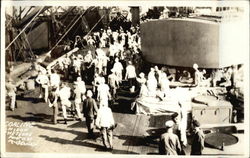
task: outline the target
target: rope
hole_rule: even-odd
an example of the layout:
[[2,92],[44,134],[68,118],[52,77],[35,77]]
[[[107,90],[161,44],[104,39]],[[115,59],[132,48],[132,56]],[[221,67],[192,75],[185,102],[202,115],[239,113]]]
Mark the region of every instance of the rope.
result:
[[[61,22],[55,18],[54,19],[56,27],[56,29],[59,28],[57,27],[59,24],[60,22],[63,26],[63,27],[60,27],[61,28],[55,31],[58,31],[55,33],[60,33],[60,32],[63,28],[65,25],[64,26],[64,22]],[[66,30],[67,30],[77,18],[77,16],[75,16],[73,20],[71,20],[70,25],[69,23],[65,29]],[[63,20],[66,21],[66,18]],[[54,13],[53,12],[53,14],[54,14]],[[67,16],[68,16],[68,15],[67,14]]]
[[[62,24],[64,24],[66,20],[70,13],[69,12],[74,10],[76,7],[72,7],[72,8],[67,10],[66,16],[64,18],[62,22]],[[60,32],[61,29],[60,28],[58,32]]]
[[25,37],[24,37],[26,42],[28,45],[30,52],[29,50],[29,54],[31,57],[35,57],[35,56],[33,52],[29,41],[28,42],[28,38],[26,34],[27,33],[24,33]]
[[98,21],[91,29],[87,34],[88,35],[84,35],[86,36],[89,35],[92,31],[103,18],[105,16],[103,15]]
[[73,27],[78,21],[86,12],[88,10],[85,10],[78,18],[71,26],[59,40],[55,45],[50,51],[51,53],[52,51],[52,50],[56,48],[56,47],[67,34]]
[[[76,23],[84,14],[87,10],[85,10],[85,11],[75,22],[71,27],[70,29],[69,27],[69,29],[57,43],[49,52],[49,53],[52,52],[52,51],[59,43],[70,30]],[[103,18],[105,16],[103,15],[91,29],[87,34],[86,36],[85,34],[85,37],[91,33],[92,31]],[[54,67],[59,63],[57,63],[52,66]],[[93,10],[93,9],[94,8],[90,9]]]
[[[73,19],[73,20],[70,21],[70,22],[65,29],[66,31],[71,25],[72,27],[72,23],[77,19],[77,17],[76,15]],[[59,29],[56,33],[56,34],[60,33],[61,29]],[[54,30],[56,31],[57,28],[56,25]],[[52,27],[54,26],[53,24]],[[51,12],[51,14],[52,14],[52,13]]]
[[7,50],[16,40],[26,29],[34,20],[41,12],[45,7],[42,7],[37,13],[30,21],[21,31],[12,41],[13,42],[8,43],[10,44],[4,49]]
[[7,22],[6,28],[8,28],[14,18],[12,16],[11,18],[8,23]]

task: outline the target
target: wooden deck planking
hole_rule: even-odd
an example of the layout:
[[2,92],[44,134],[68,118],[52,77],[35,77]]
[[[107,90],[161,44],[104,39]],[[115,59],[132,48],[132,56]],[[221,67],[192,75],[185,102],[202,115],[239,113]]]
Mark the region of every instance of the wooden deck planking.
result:
[[[46,152],[52,152],[57,151],[60,149],[64,150],[68,152],[84,152],[90,153],[99,152],[103,152],[102,149],[98,149],[103,146],[102,141],[100,136],[97,140],[97,142],[89,140],[86,140],[86,134],[87,130],[85,125],[85,121],[81,122],[75,120],[69,121],[69,125],[64,125],[62,121],[56,125],[51,124],[52,113],[52,109],[48,107],[48,104],[41,102],[36,102],[36,98],[37,98],[39,94],[39,90],[37,88],[35,91],[29,94],[25,95],[25,98],[21,98],[17,99],[19,107],[14,111],[16,112],[7,111],[6,115],[8,121],[19,121],[23,122],[30,121],[34,122],[38,125],[34,129],[36,134],[37,139],[37,143],[41,144],[45,144],[47,143],[53,146],[55,148],[46,149]],[[147,134],[147,130],[160,127],[165,122],[165,118],[160,116],[155,117],[144,115],[139,115],[113,112],[114,117],[118,127],[114,131],[114,136],[113,143],[114,149],[111,153],[116,154],[157,154],[158,148],[157,144],[151,142],[148,143],[144,136]],[[42,152],[41,148],[37,147],[30,149],[37,152]],[[83,148],[83,151],[78,151],[77,148]],[[80,140],[75,140],[78,136]],[[62,115],[58,118],[62,119]],[[57,132],[51,132],[55,130]],[[97,129],[95,132],[99,132]],[[58,135],[58,131],[60,134]]]
[[135,153],[129,152],[128,149],[129,145],[128,140],[133,133],[133,129],[135,125],[136,121],[136,115],[127,114],[115,113],[114,112],[114,117],[117,124],[118,124],[116,129],[114,131],[114,139],[113,143],[114,149],[112,153],[117,154],[137,154]]
[[[158,117],[143,115],[138,115],[124,114],[114,113],[114,116],[118,125],[117,129],[115,129],[114,134],[114,149],[113,153],[116,153],[116,151],[123,151],[124,153],[131,154],[157,154],[158,152],[158,148],[157,139],[149,138],[145,136],[148,135],[148,130],[160,127],[162,127],[161,125],[165,123],[166,119],[170,116],[156,116]],[[151,126],[156,126],[154,127]]]
[[[139,137],[135,136],[137,135],[138,128],[140,121],[141,117],[138,115],[136,115],[135,123],[133,128],[132,131],[133,131],[131,136],[129,137],[128,142],[128,146],[127,150],[128,152],[132,152],[133,151],[133,147],[139,143]],[[139,152],[137,151],[137,153],[141,153]]]
[[133,139],[131,140],[132,142],[129,147],[128,151],[132,151],[137,153],[141,153],[142,152],[142,148],[146,147],[146,141],[144,136],[146,132],[146,130],[148,126],[148,122],[149,116],[143,115],[137,115],[138,119],[137,120],[137,124],[135,124],[135,128],[133,129],[135,129],[132,137]]

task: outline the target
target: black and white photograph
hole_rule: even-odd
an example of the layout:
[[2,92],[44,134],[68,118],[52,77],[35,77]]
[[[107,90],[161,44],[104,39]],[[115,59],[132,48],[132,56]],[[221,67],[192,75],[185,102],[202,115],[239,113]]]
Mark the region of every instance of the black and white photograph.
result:
[[210,2],[202,3],[202,1],[190,2],[167,1],[154,3],[153,1],[134,3],[130,1],[125,3],[95,1],[91,3],[65,1],[32,3],[26,2],[9,1],[2,2],[1,9],[1,157],[36,157],[56,156],[60,157],[121,156],[130,156],[161,157],[165,155],[181,157],[185,156],[218,157],[224,156],[231,157],[249,157],[249,14],[249,2],[243,1],[228,3]]

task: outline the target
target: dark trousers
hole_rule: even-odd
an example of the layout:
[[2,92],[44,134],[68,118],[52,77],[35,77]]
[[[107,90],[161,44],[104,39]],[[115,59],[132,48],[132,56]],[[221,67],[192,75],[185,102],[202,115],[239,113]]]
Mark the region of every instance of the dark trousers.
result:
[[111,87],[110,85],[111,89],[110,90],[112,91],[110,91],[113,98],[114,100],[116,98],[116,94],[117,88],[115,87]]
[[112,141],[113,137],[113,133],[112,129],[108,129],[107,127],[101,127],[100,131],[101,129],[101,132],[102,140],[105,147],[106,148],[113,148],[113,142]]
[[94,133],[93,134],[94,126],[94,118],[90,117],[86,117],[86,124],[88,131],[89,136],[91,136],[92,137]]
[[56,106],[53,106],[53,116],[52,120],[54,124],[57,124],[58,108],[57,104]]
[[128,78],[129,87],[135,86],[136,82],[136,78]]
[[64,80],[69,80],[69,68],[67,66],[64,70]]

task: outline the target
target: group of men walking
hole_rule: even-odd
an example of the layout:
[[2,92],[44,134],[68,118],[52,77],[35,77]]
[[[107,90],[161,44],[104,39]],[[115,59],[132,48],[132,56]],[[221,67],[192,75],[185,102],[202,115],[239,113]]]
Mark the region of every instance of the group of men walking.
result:
[[[141,63],[131,57],[140,53],[140,39],[138,35],[139,30],[131,29],[134,31],[124,31],[121,29],[117,31],[112,31],[109,29],[95,33],[87,38],[86,43],[90,48],[86,54],[78,53],[78,55],[66,55],[57,62],[57,66],[48,70],[40,66],[37,66],[38,74],[35,80],[39,86],[40,90],[39,98],[43,99],[53,111],[53,115],[52,120],[54,124],[58,123],[59,110],[61,109],[64,123],[67,124],[69,111],[79,120],[85,119],[88,132],[88,138],[95,138],[94,129],[96,128],[100,130],[104,146],[108,150],[113,150],[113,145],[112,141],[113,135],[113,130],[116,126],[112,111],[109,107],[110,100],[117,98],[117,89],[119,89],[123,80],[127,81],[131,92],[134,92],[136,87],[140,89],[139,97],[154,96],[165,97],[169,91],[169,81],[167,75],[156,67],[152,68],[146,78],[144,73],[138,71],[138,66]],[[183,153],[183,149],[187,142],[173,133],[174,122],[166,122],[167,133],[162,135],[160,141],[160,154],[165,154],[170,155]],[[11,104],[11,109],[14,110],[15,101],[16,87],[10,84],[12,80],[8,80],[6,86],[8,90],[8,95],[13,98]],[[203,136],[197,128],[197,144],[201,142],[201,146],[200,151],[203,147],[201,140]],[[78,37],[74,46],[79,46],[80,41]],[[156,92],[157,87],[160,87],[161,94]],[[129,49],[131,54],[123,53]],[[63,74],[59,74],[57,70],[63,71]],[[86,83],[92,87],[87,89]],[[192,150],[194,154],[198,153],[194,150]],[[108,48],[107,52],[102,50]],[[94,53],[91,49],[94,48]]]
[[[185,150],[185,149],[187,145],[187,139],[182,137],[182,132],[180,128],[180,124],[177,118],[178,115],[174,114],[173,115],[172,120],[167,120],[165,124],[166,130],[167,131],[160,136],[159,147],[159,153],[162,155],[185,155],[187,154]],[[204,148],[204,144],[205,136],[201,128],[200,129],[200,124],[197,120],[193,120],[192,123],[192,128],[191,137],[192,135],[191,150],[190,155],[202,155],[202,152]]]
[[[95,127],[100,129],[104,146],[108,149],[112,149],[112,131],[115,127],[115,122],[113,116],[112,111],[109,107],[109,100],[117,98],[116,91],[120,86],[124,78],[129,81],[131,87],[133,87],[136,76],[135,68],[132,61],[128,61],[125,74],[123,74],[124,70],[124,63],[122,64],[123,59],[121,50],[113,50],[111,42],[111,48],[109,48],[109,55],[98,46],[105,47],[108,43],[102,43],[96,44],[96,36],[99,37],[99,34],[95,34],[89,38],[88,45],[93,48],[95,48],[95,54],[90,50],[84,55],[79,53],[78,55],[66,55],[57,62],[57,66],[52,69],[47,70],[40,67],[38,77],[37,75],[36,82],[40,85],[41,94],[39,97],[44,99],[44,101],[49,103],[49,107],[53,108],[53,116],[52,120],[54,124],[58,123],[58,113],[61,106],[64,123],[67,124],[68,118],[68,111],[72,112],[76,119],[83,120],[83,117],[85,117],[89,138],[94,138],[94,129]],[[119,41],[120,35],[117,30],[112,37],[117,34],[116,38],[112,38],[116,44],[121,44],[122,37]],[[90,77],[91,73],[82,73],[83,66],[85,70],[93,67],[94,76]],[[113,65],[110,71],[107,71],[107,62],[109,62],[114,59]],[[63,70],[64,74],[60,75],[56,72],[56,67],[58,71]],[[73,86],[69,83],[64,81],[71,81],[69,77],[73,78]],[[92,88],[87,89],[85,83],[91,84]],[[122,48],[125,46],[126,42],[122,42]],[[105,30],[100,38],[105,35]],[[88,80],[92,78],[92,83]],[[58,105],[58,100],[61,103]],[[102,40],[101,42],[106,42]]]

